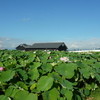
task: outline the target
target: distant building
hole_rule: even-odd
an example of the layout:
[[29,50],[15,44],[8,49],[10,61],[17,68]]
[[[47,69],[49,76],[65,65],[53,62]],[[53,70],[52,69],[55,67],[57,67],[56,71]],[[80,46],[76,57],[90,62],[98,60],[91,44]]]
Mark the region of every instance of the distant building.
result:
[[68,49],[64,42],[56,42],[52,43],[34,43],[33,45],[21,44],[15,48],[18,50],[23,50],[27,51],[34,50],[53,50],[66,51]]
[[31,47],[31,45],[29,45],[25,44],[21,44],[15,48],[18,50],[27,50],[25,49]]

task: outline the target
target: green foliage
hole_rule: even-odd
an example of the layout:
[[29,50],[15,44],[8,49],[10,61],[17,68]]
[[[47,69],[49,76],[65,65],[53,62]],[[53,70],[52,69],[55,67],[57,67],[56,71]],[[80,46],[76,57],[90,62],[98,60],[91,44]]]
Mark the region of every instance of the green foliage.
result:
[[48,76],[43,76],[38,80],[37,85],[37,90],[40,91],[46,91],[50,89],[53,84],[53,78]]
[[[0,65],[1,69],[3,66],[3,70],[0,70],[0,100],[22,100],[23,97],[23,100],[84,100],[98,89],[100,89],[100,52],[86,53],[77,53],[61,51],[38,51],[40,50],[34,51],[23,51],[11,50],[13,51],[7,50],[1,50],[0,53]],[[69,60],[63,60],[65,58]],[[63,58],[62,60],[59,58]]]
[[64,95],[67,100],[72,100],[73,92],[70,90],[63,88],[61,91],[62,95]]
[[4,95],[0,95],[0,100],[9,100],[9,98],[8,97]]
[[59,98],[59,91],[55,88],[54,88],[50,90],[45,92],[42,94],[43,98],[43,100],[58,100]]
[[33,82],[33,80],[37,80],[39,76],[39,72],[38,72],[37,68],[33,68],[35,69],[32,69],[28,72],[29,76],[29,77]]
[[60,74],[66,78],[71,79],[74,75],[74,70],[77,69],[77,65],[73,63],[66,63],[68,64],[64,63],[63,63],[59,64],[59,65],[55,67],[55,71],[56,71]]
[[6,82],[10,80],[14,77],[15,73],[15,72],[11,70],[6,70],[8,71],[4,71],[0,73],[0,82]]

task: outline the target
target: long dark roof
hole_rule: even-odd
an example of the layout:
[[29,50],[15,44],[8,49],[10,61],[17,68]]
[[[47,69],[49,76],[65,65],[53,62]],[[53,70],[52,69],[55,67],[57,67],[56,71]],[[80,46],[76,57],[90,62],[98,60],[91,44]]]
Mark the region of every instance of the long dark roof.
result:
[[31,47],[31,45],[23,44],[18,45],[21,46],[25,48]]
[[65,42],[53,42],[51,43],[35,43],[31,46],[29,47],[32,48],[59,48],[59,46],[63,45],[67,46],[63,43]]

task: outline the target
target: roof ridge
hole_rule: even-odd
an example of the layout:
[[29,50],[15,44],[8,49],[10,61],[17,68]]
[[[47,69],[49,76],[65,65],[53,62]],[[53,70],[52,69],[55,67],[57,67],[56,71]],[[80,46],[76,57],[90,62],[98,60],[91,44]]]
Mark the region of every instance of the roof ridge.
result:
[[38,43],[33,43],[35,44],[40,43],[38,44],[45,43],[65,43],[63,42],[36,42]]

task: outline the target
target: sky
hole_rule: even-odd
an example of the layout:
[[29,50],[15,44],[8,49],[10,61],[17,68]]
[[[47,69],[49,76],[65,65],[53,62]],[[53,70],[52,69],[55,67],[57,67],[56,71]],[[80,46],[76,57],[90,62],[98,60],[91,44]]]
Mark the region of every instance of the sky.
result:
[[0,48],[14,48],[18,45],[24,43],[28,44],[32,44],[38,42],[65,42],[65,43],[68,47],[69,48],[100,48],[100,0],[0,0]]

